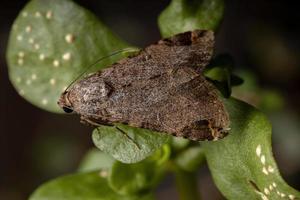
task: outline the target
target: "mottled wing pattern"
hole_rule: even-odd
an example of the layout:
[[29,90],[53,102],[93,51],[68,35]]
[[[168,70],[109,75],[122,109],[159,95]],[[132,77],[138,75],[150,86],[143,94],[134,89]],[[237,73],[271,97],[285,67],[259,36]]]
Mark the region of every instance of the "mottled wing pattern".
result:
[[176,35],[170,38],[161,40],[155,44],[151,45],[143,50],[136,56],[124,59],[110,67],[85,78],[74,85],[69,92],[68,98],[77,113],[83,116],[88,122],[104,124],[111,124],[116,122],[128,124],[132,126],[146,128],[194,140],[214,140],[224,137],[229,126],[229,122],[228,115],[221,100],[218,96],[217,91],[213,85],[204,78],[202,71],[209,62],[213,53],[214,38],[212,31],[201,31],[197,30]]

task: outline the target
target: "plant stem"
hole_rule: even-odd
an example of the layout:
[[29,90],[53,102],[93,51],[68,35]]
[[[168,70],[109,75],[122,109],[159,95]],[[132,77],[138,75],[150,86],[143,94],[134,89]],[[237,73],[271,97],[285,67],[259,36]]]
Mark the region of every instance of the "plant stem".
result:
[[197,176],[196,172],[187,172],[177,167],[174,170],[176,182],[176,186],[179,194],[179,199],[182,200],[199,200],[201,199],[199,193],[198,194],[197,180]]

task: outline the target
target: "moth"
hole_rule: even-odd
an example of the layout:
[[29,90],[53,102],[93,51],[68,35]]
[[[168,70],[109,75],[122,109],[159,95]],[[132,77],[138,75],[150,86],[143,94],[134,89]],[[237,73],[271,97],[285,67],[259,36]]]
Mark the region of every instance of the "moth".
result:
[[75,112],[81,116],[81,122],[96,126],[105,125],[112,125],[115,123],[123,123],[131,126],[149,129],[176,136],[198,141],[203,140],[217,140],[222,138],[227,135],[229,128],[229,119],[228,114],[222,102],[214,85],[207,80],[203,74],[204,69],[209,63],[213,55],[214,43],[214,32],[206,30],[195,30],[178,34],[168,38],[162,39],[140,51],[138,54],[121,60],[107,68],[92,74],[76,82],[62,94],[58,102],[59,106],[67,113]]

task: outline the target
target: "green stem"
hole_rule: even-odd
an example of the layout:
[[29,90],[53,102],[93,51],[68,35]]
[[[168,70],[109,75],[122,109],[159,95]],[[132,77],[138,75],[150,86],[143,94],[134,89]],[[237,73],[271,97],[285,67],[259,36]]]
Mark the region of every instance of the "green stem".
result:
[[197,173],[195,172],[187,172],[177,167],[174,170],[176,182],[176,186],[179,194],[179,199],[182,200],[201,200],[200,195],[198,191],[197,177]]

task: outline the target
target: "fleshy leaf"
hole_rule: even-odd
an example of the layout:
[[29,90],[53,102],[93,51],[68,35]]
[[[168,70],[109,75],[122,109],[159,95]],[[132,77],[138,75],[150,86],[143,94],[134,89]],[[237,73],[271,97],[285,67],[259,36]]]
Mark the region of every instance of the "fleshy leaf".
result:
[[82,172],[86,172],[91,171],[102,169],[109,169],[112,165],[114,161],[114,159],[109,155],[103,152],[96,148],[92,148],[94,149],[89,150],[84,157],[81,162],[79,166],[78,171]]
[[[7,52],[7,59],[9,67],[9,76],[12,83],[18,92],[27,100],[36,106],[51,112],[61,112],[61,109],[57,106],[57,101],[62,91],[83,71],[92,63],[99,58],[106,56],[117,50],[123,49],[127,45],[118,38],[92,14],[88,11],[69,0],[31,0],[20,13],[14,23],[11,32]],[[117,56],[113,56],[106,59],[97,65],[98,69],[111,63],[123,56],[121,53]]]
[[161,33],[163,37],[167,37],[179,33],[196,29],[215,30],[221,22],[223,15],[224,8],[224,4],[223,0],[172,0],[169,6],[163,11],[159,17],[158,22]]
[[78,199],[87,200],[147,200],[154,200],[153,195],[149,193],[143,196],[128,196],[120,195],[116,193],[108,186],[107,179],[103,177],[97,172],[90,173],[83,173],[61,177],[48,182],[39,187],[31,196],[29,200],[80,200]]
[[164,146],[149,157],[140,162],[132,164],[126,164],[119,162],[115,162],[111,169],[110,174],[108,178],[109,184],[114,191],[120,194],[127,195],[134,194],[138,194],[151,191],[155,188],[163,176],[166,169],[166,163],[170,155],[170,148],[168,145],[164,145]]
[[185,148],[189,145],[191,141],[187,139],[178,137],[172,137],[170,143],[172,147],[172,151],[176,151],[176,152],[180,151]]
[[245,200],[260,199],[293,199],[300,197],[300,193],[286,184],[280,175],[278,168],[272,154],[271,139],[271,126],[265,115],[253,107],[243,102],[233,99],[227,99],[225,104],[230,116],[231,124],[231,129],[229,135],[225,138],[219,141],[213,142],[202,142],[204,148],[207,161],[215,183],[220,190],[227,199],[241,199]]
[[101,150],[109,154],[114,158],[119,161],[125,163],[135,163],[140,161],[151,155],[154,151],[160,148],[163,144],[167,142],[170,138],[168,134],[161,133],[152,131],[147,129],[137,128],[122,124],[116,124],[113,126],[101,126],[94,130],[92,136],[94,144]]

